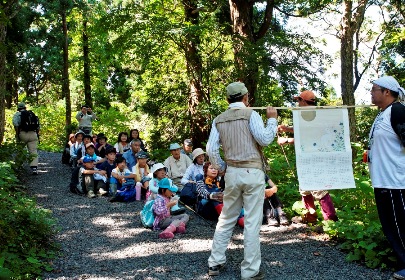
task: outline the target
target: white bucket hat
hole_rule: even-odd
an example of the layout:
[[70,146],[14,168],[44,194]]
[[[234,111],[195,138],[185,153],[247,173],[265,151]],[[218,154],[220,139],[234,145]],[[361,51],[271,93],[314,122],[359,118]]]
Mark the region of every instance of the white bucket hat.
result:
[[199,156],[203,154],[204,154],[206,153],[202,150],[204,149],[199,148],[195,149],[192,153],[193,162],[198,156]]
[[166,171],[167,173],[167,167],[161,163],[157,163],[153,165],[151,169],[151,172],[152,174],[158,170],[164,168]]

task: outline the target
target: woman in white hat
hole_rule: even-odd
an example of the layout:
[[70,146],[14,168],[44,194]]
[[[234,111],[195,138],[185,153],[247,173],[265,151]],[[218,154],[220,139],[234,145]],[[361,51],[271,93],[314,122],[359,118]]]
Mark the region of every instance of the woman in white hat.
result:
[[189,183],[194,184],[196,183],[196,176],[200,174],[200,175],[204,175],[203,167],[204,165],[205,159],[205,155],[206,153],[200,148],[196,148],[192,153],[193,164],[188,167],[181,180],[181,184],[185,186],[185,185]]

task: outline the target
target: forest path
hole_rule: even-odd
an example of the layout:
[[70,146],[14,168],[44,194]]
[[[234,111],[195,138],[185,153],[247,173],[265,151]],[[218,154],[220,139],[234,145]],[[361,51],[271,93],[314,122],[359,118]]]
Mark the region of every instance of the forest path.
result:
[[[52,211],[61,230],[55,238],[61,245],[60,255],[54,262],[54,271],[44,275],[44,279],[210,279],[207,273],[207,260],[209,256],[215,226],[208,223],[191,212],[187,211],[191,218],[187,228],[187,234],[177,235],[174,240],[160,240],[156,232],[141,226],[139,213],[143,206],[143,202],[123,203],[110,203],[106,197],[92,199],[70,193],[67,186],[70,180],[70,169],[61,163],[61,154],[40,151],[39,176],[29,176],[25,181],[31,195],[37,199],[39,205]],[[390,279],[391,272],[369,269],[352,262],[345,261],[345,255],[341,252],[323,235],[313,234],[303,225],[293,225],[286,227],[280,227],[261,232],[262,267],[266,273],[265,279],[277,280],[298,279]],[[211,279],[219,280],[228,279],[240,279],[240,264],[243,259],[243,231],[236,227],[227,251],[227,264],[221,275]]]

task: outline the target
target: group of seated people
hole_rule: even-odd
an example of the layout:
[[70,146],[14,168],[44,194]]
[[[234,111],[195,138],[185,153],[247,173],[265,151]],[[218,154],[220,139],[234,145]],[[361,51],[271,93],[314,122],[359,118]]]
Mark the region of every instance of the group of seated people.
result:
[[[223,207],[222,199],[225,186],[224,178],[207,159],[206,154],[202,148],[193,149],[193,145],[191,139],[186,139],[181,147],[178,143],[171,143],[169,147],[171,155],[162,163],[151,163],[145,146],[137,130],[131,130],[129,135],[125,132],[119,133],[117,143],[113,146],[107,143],[107,138],[102,132],[94,137],[80,131],[75,134],[72,134],[66,147],[65,154],[69,153],[70,158],[68,162],[73,168],[72,173],[77,172],[77,189],[88,197],[93,198],[97,196],[111,196],[110,202],[130,202],[138,200],[149,201],[154,199],[153,209],[155,216],[153,230],[163,230],[158,236],[162,238],[173,238],[175,233],[184,233],[189,216],[178,206],[179,200],[193,208],[204,219],[214,220],[218,219]],[[287,225],[288,221],[284,212],[280,201],[276,194],[277,186],[266,176],[267,187],[265,191],[263,217],[263,222],[270,226]],[[240,226],[244,227],[244,214],[243,208],[236,223]]]

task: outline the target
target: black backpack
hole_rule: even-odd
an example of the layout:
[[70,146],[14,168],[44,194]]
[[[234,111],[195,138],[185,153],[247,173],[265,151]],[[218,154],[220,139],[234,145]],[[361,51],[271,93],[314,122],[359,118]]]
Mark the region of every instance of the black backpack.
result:
[[22,110],[21,113],[21,123],[19,127],[20,129],[21,130],[26,132],[31,131],[37,131],[39,128],[39,120],[37,116],[30,110]]

